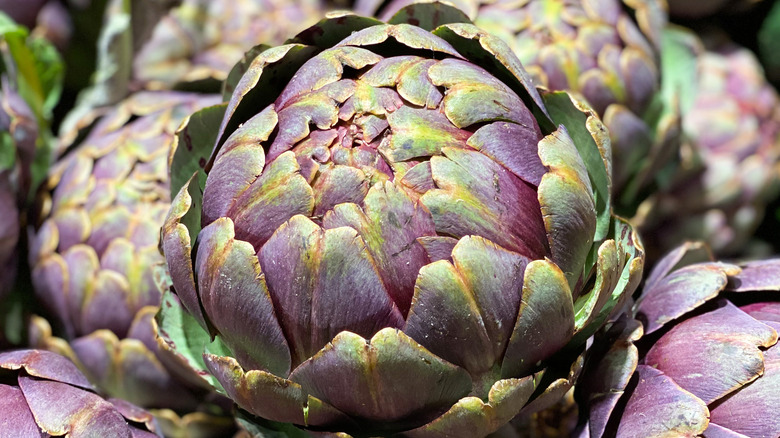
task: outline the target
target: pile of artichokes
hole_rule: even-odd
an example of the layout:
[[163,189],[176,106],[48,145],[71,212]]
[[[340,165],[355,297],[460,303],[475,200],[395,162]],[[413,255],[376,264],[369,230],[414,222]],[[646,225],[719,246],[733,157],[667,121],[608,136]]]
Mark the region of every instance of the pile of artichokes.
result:
[[729,14],[749,25],[770,2],[703,2],[696,6],[673,0],[296,0],[61,0],[0,3],[0,437],[448,437],[780,437],[780,257],[780,189],[780,100],[753,49],[757,41],[715,27]]

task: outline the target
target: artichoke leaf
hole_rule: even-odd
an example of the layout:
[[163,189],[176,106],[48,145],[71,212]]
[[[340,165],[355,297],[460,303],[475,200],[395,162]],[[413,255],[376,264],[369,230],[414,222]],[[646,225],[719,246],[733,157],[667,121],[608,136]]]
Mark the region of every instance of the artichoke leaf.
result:
[[610,196],[612,183],[611,168],[611,149],[609,136],[605,128],[592,111],[579,99],[565,92],[552,92],[543,94],[545,106],[549,109],[553,121],[558,125],[564,125],[572,139],[586,167],[586,172],[590,180],[590,187],[595,203],[597,224],[593,239],[596,243],[607,237],[610,228],[611,212]]
[[485,436],[496,431],[519,413],[533,393],[536,388],[536,380],[534,375],[518,379],[512,378],[499,380],[492,387],[489,393],[487,402],[477,397],[471,396],[463,398],[456,403],[443,415],[426,425],[398,435],[410,438],[469,438],[477,436]]
[[433,34],[442,38],[449,43],[463,56],[470,62],[477,65],[483,66],[502,82],[507,85],[519,96],[536,117],[539,124],[545,134],[553,131],[555,127],[539,93],[518,59],[507,45],[500,39],[488,33],[469,23],[454,23],[441,26],[434,30]]
[[424,29],[428,31],[432,31],[438,27],[446,24],[457,23],[473,23],[470,19],[464,12],[452,5],[447,3],[436,1],[432,1],[426,2],[422,1],[403,8],[396,13],[388,20],[388,24],[392,24],[409,23]]
[[156,325],[157,341],[160,348],[172,354],[219,392],[224,394],[225,392],[218,380],[209,373],[202,356],[207,350],[215,354],[227,354],[230,350],[223,345],[219,336],[212,341],[211,336],[190,313],[186,311],[178,297],[170,291],[163,291],[161,305],[154,319]]
[[539,155],[543,164],[550,169],[544,174],[538,189],[538,195],[550,247],[551,259],[564,271],[570,288],[574,289],[583,274],[587,274],[590,270],[589,266],[584,266],[594,241],[594,235],[597,225],[596,209],[587,170],[567,129],[562,125],[559,130],[541,140],[539,144]]
[[215,144],[217,131],[226,109],[226,103],[199,110],[186,118],[177,132],[170,151],[169,162],[171,185],[170,183],[171,198],[174,198],[181,188],[185,185],[187,180],[196,172],[204,174],[198,177],[199,184],[202,190],[205,184],[205,170]]
[[525,376],[534,370],[539,363],[556,353],[569,342],[574,332],[574,312],[572,295],[564,274],[558,266],[548,259],[532,261],[525,269],[523,284],[522,298],[516,322],[503,360],[501,374],[505,377]]

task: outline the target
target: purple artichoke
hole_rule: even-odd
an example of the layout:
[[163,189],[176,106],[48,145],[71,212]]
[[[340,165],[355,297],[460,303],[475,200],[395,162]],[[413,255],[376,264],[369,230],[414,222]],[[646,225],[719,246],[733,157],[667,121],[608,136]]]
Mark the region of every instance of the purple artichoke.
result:
[[[101,391],[150,409],[167,421],[180,422],[174,413],[186,413],[199,409],[208,391],[200,378],[180,373],[184,368],[174,356],[160,350],[156,341],[153,317],[160,302],[161,294],[170,284],[164,260],[158,249],[160,227],[170,204],[168,170],[168,160],[176,129],[190,112],[219,102],[218,96],[168,92],[146,92],[135,94],[100,117],[85,139],[55,164],[39,194],[38,224],[31,238],[30,262],[36,295],[61,338],[52,337],[52,331],[45,319],[35,318],[31,328],[32,343],[37,347],[54,350],[72,359]],[[232,427],[231,420],[217,420],[214,425],[220,433]],[[187,428],[190,421],[201,422],[201,416],[184,418],[181,426]]]
[[[538,411],[563,397],[577,373],[583,343],[636,288],[643,262],[642,249],[630,227],[610,214],[608,133],[588,105],[562,92],[538,94],[507,45],[477,28],[458,9],[435,3],[404,8],[389,24],[349,14],[330,16],[285,45],[262,51],[237,69],[246,73],[224,87],[233,91],[229,103],[194,114],[181,135],[191,141],[178,148],[172,162],[172,185],[183,184],[164,223],[162,244],[177,296],[161,307],[160,332],[174,350],[187,357],[244,410],[264,419],[314,430],[365,435],[400,433],[406,436],[486,436],[514,417]],[[203,349],[191,348],[197,332],[215,341]]]
[[0,299],[8,292],[13,284],[16,272],[18,254],[17,250],[21,229],[20,208],[24,206],[31,181],[31,166],[35,153],[38,134],[38,124],[28,105],[9,84],[7,79],[2,81],[2,88],[0,88],[0,135],[3,139],[3,155],[10,154],[10,163],[0,163],[0,215],[3,219],[0,223],[0,271],[4,280],[0,283]]
[[19,350],[0,353],[0,424],[0,436],[17,438],[63,436],[75,438],[84,437],[107,437],[140,438],[160,436],[153,415],[123,400],[115,399],[105,399],[98,394],[89,382],[69,360],[52,352],[37,350]]
[[293,2],[285,0],[184,0],[180,5],[174,8],[157,24],[150,38],[140,50],[134,61],[134,77],[146,87],[153,89],[169,89],[177,83],[212,79],[223,80],[235,63],[239,61],[247,49],[257,43],[278,44],[290,36],[314,23],[323,12],[324,0],[298,0]]
[[[26,28],[16,24],[6,14],[0,13],[0,219],[0,301],[13,288],[23,240],[20,235],[25,225],[23,214],[28,205],[31,189],[39,182],[49,163],[48,155],[52,136],[49,130],[49,123],[52,117],[51,111],[59,97],[62,69],[61,61],[56,51],[48,42],[30,36]],[[0,344],[7,338],[5,333],[0,333]],[[6,308],[0,314],[1,320]]]
[[733,44],[722,45],[716,50],[705,50],[698,39],[682,30],[669,29],[670,50],[674,50],[683,65],[686,61],[681,53],[686,53],[695,68],[681,71],[676,80],[689,90],[682,95],[685,165],[664,184],[665,188],[656,193],[642,205],[635,221],[641,230],[649,252],[654,258],[687,239],[705,240],[717,254],[728,255],[739,254],[746,246],[763,217],[766,204],[774,198],[780,187],[780,101],[776,92],[764,77],[763,71],[752,53]]
[[641,323],[630,318],[622,319],[597,338],[582,379],[581,394],[589,411],[588,424],[582,436],[655,437],[669,436],[742,437],[780,437],[780,347],[777,343],[780,329],[780,259],[762,260],[735,265],[704,260],[710,257],[700,244],[688,243],[666,255],[650,274],[634,310]]

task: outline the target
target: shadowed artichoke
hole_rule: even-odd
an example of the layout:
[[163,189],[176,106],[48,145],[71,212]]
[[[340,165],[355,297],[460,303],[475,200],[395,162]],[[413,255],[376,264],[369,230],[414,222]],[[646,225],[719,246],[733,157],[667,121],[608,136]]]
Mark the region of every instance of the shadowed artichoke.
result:
[[105,399],[98,395],[90,383],[69,360],[52,352],[36,350],[19,350],[0,354],[0,435],[6,437],[47,437],[51,436],[136,438],[157,437],[157,426],[152,415],[123,400],[115,399]]
[[162,242],[176,294],[161,307],[160,329],[170,348],[187,357],[244,410],[264,419],[314,430],[369,436],[398,433],[408,436],[486,436],[517,415],[531,414],[561,399],[578,373],[583,343],[637,286],[643,262],[641,246],[630,228],[609,213],[609,136],[592,110],[563,92],[539,95],[505,43],[473,26],[460,11],[440,3],[403,8],[388,24],[350,14],[334,15],[300,34],[290,44],[262,51],[235,70],[246,72],[225,88],[234,91],[228,103],[192,115],[172,162],[172,186],[182,185],[164,225]]
[[[613,156],[613,191],[616,195],[615,203],[622,213],[631,215],[652,184],[655,174],[674,158],[679,139],[679,120],[673,108],[665,108],[657,98],[660,88],[660,58],[661,32],[667,20],[664,0],[576,0],[454,0],[454,4],[462,8],[476,25],[506,41],[537,84],[552,90],[564,90],[580,93],[598,113],[610,132]],[[395,0],[380,8],[379,16],[385,18],[401,7],[415,2],[411,0]],[[382,2],[375,0],[358,0],[356,6],[359,11],[374,12]]]
[[[31,190],[41,179],[48,165],[51,136],[49,129],[52,109],[59,97],[62,75],[61,61],[55,49],[47,41],[30,36],[27,29],[15,23],[4,13],[0,12],[0,279],[0,301],[13,288],[23,240],[20,235],[24,225],[24,211],[28,205]],[[7,339],[7,333],[0,333],[0,343]],[[4,307],[0,313],[0,320],[7,309]]]
[[190,82],[208,79],[223,80],[234,64],[240,60],[246,49],[256,44],[278,44],[316,21],[323,12],[324,0],[184,0],[181,5],[171,10],[156,26],[151,36],[134,59],[134,76],[148,88],[167,89],[179,82]]
[[639,322],[630,318],[622,319],[605,333],[598,335],[579,389],[589,411],[588,424],[581,436],[653,437],[672,436],[725,436],[780,437],[780,347],[777,343],[780,326],[780,259],[763,260],[736,265],[714,262],[701,244],[687,243],[666,255],[650,274],[635,308],[636,317],[644,323],[644,333]]
[[30,168],[35,154],[38,126],[34,116],[26,103],[9,84],[6,77],[0,84],[0,135],[3,139],[0,167],[0,235],[0,270],[3,280],[0,284],[0,298],[8,292],[13,284],[16,273],[18,255],[17,250],[21,232],[20,213],[20,206],[24,206],[31,181]]
[[682,92],[685,165],[665,184],[667,188],[655,194],[641,207],[635,220],[642,231],[650,253],[655,257],[687,239],[706,240],[717,254],[734,255],[743,250],[764,215],[765,205],[776,195],[780,181],[780,101],[776,92],[766,80],[755,56],[746,49],[731,44],[721,45],[717,50],[704,50],[698,38],[681,29],[669,29],[668,34],[682,65],[689,57],[696,68],[681,70],[675,80],[688,91]]
[[[145,92],[135,94],[100,117],[86,137],[55,164],[39,194],[38,224],[31,238],[30,266],[37,297],[63,339],[52,337],[51,329],[44,319],[36,318],[31,328],[31,342],[37,347],[50,349],[70,357],[102,391],[150,409],[171,409],[181,414],[198,409],[208,391],[197,387],[198,378],[178,372],[183,369],[171,355],[158,351],[153,324],[153,316],[160,302],[161,292],[169,287],[165,262],[158,249],[159,229],[170,204],[167,162],[176,129],[191,111],[219,102],[218,96],[167,92]],[[172,411],[155,411],[162,418],[178,421]],[[184,423],[202,421],[201,415],[186,418]],[[226,420],[213,426],[230,428],[230,421]]]

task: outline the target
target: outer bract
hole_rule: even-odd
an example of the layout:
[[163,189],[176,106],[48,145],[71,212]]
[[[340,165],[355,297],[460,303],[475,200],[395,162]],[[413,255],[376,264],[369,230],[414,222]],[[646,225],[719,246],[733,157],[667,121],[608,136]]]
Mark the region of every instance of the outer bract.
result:
[[706,261],[709,255],[700,244],[687,243],[662,258],[648,278],[635,308],[635,315],[645,326],[630,318],[623,319],[597,338],[582,379],[581,394],[589,410],[588,423],[581,436],[592,436],[644,437],[698,436],[713,437],[780,437],[780,347],[777,343],[780,329],[780,259],[763,260],[736,265]]
[[717,254],[734,255],[743,250],[764,215],[765,205],[776,196],[780,181],[780,101],[776,92],[767,81],[755,56],[746,49],[730,44],[722,45],[716,50],[703,50],[698,39],[682,30],[670,29],[668,41],[690,50],[675,50],[684,65],[686,56],[695,61],[695,70],[682,71],[676,80],[691,91],[682,93],[684,138],[686,165],[665,184],[667,188],[653,195],[641,208],[635,219],[643,233],[651,255],[664,253],[687,238],[706,240]]
[[[31,327],[31,342],[37,347],[50,349],[70,357],[102,391],[147,408],[173,410],[155,411],[163,418],[176,420],[174,412],[185,413],[198,409],[208,391],[195,385],[199,379],[179,372],[181,368],[173,357],[158,349],[153,326],[153,316],[160,302],[161,292],[169,287],[165,262],[158,250],[159,230],[170,204],[167,160],[177,127],[191,111],[219,102],[218,96],[165,92],[145,92],[134,95],[101,117],[86,137],[53,167],[39,195],[39,219],[31,240],[30,264],[37,297],[63,339],[52,337],[51,329],[44,319],[35,318]],[[182,426],[203,420],[201,413],[184,419]],[[230,428],[230,423],[216,421],[215,427]]]
[[134,61],[134,76],[148,88],[169,89],[176,83],[212,79],[223,80],[235,63],[239,61],[247,48],[260,43],[276,45],[315,22],[323,12],[323,0],[183,0],[180,5],[170,11],[156,26],[151,37],[141,49]]
[[105,399],[98,394],[89,382],[69,360],[55,353],[39,350],[19,350],[0,353],[0,426],[0,437],[7,438],[57,437],[64,436],[75,438],[94,437],[141,438],[160,436],[153,415],[123,400],[115,399]]
[[[597,112],[610,132],[613,156],[613,191],[620,213],[631,215],[654,181],[655,174],[675,157],[679,139],[679,118],[674,107],[664,108],[659,98],[661,34],[667,19],[665,0],[519,0],[455,0],[454,4],[462,8],[478,26],[506,41],[530,74],[535,83],[552,90],[565,90],[581,94]],[[396,0],[380,10],[380,17],[389,17],[402,5],[415,3],[411,0]],[[359,9],[375,10],[378,0],[357,1]]]
[[[197,363],[202,351],[186,351],[192,341],[171,337],[169,345],[208,371],[237,405],[258,417],[314,430],[373,436],[379,435],[479,437],[494,431],[514,417],[541,409],[563,397],[577,373],[583,343],[637,285],[644,258],[633,230],[609,214],[609,136],[593,112],[565,93],[538,94],[507,45],[472,25],[461,11],[439,3],[406,8],[389,24],[352,15],[334,15],[302,33],[292,43],[264,51],[237,69],[246,71],[229,89],[235,90],[226,106],[194,114],[182,135],[193,142],[177,149],[172,166],[172,184],[183,183],[163,228],[163,246],[177,296],[194,320],[216,340]],[[165,320],[177,310],[173,303],[162,307],[161,328],[176,327]]]

